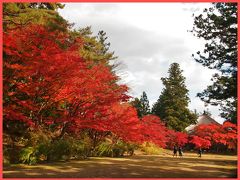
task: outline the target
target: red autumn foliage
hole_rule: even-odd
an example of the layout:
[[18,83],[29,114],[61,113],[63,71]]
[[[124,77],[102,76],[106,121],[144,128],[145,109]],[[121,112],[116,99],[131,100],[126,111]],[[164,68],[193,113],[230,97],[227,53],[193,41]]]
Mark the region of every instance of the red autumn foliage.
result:
[[104,125],[107,127],[107,130],[111,131],[114,135],[123,140],[126,142],[128,142],[141,143],[143,139],[142,138],[141,130],[142,128],[137,115],[136,109],[129,105],[130,104],[124,103],[126,104],[116,104],[110,109],[109,110],[110,114],[111,114],[109,118],[109,123]]
[[167,137],[167,129],[164,123],[162,122],[161,122],[160,118],[154,115],[147,115],[143,117],[140,122],[141,122],[142,127],[143,141],[150,142],[151,142],[161,147],[166,147]]
[[[163,147],[176,145],[183,146],[187,143],[187,136],[185,133],[168,130],[158,117],[153,115],[144,116],[140,121],[137,116],[136,110],[128,104],[127,86],[117,84],[118,78],[105,63],[91,61],[82,58],[79,49],[84,43],[81,39],[72,37],[68,34],[55,30],[54,32],[50,31],[45,27],[38,25],[33,25],[11,31],[5,32],[3,38],[3,90],[4,94],[3,103],[3,116],[4,122],[13,121],[23,122],[30,126],[37,128],[44,126],[47,127],[54,125],[56,131],[59,131],[58,137],[62,136],[66,133],[72,133],[77,134],[82,131],[87,131],[94,137],[103,138],[110,134],[118,139],[136,143],[151,142]],[[198,147],[208,148],[213,144],[223,144],[232,149],[236,148],[237,138],[237,127],[226,121],[223,125],[203,125],[199,126],[195,129],[195,133],[190,142],[194,144]]]
[[[4,59],[3,63],[4,73],[3,78],[4,102],[4,119],[11,120],[21,120],[37,124],[39,119],[38,115],[40,115],[43,110],[48,108],[55,103],[54,98],[59,92],[66,81],[71,75],[73,68],[82,68],[83,64],[83,60],[76,53],[78,48],[79,40],[75,39],[77,43],[66,43],[68,36],[59,32],[50,32],[45,28],[41,26],[31,26],[4,33],[3,39],[3,53]],[[61,48],[62,43],[68,44],[68,48],[66,49]],[[14,114],[19,114],[18,117],[14,117]]]
[[83,128],[84,121],[88,123],[93,128],[104,129],[100,126],[96,126],[96,121],[100,121],[108,116],[107,110],[115,103],[127,101],[128,97],[126,94],[128,88],[126,86],[117,84],[118,77],[112,73],[109,67],[103,64],[84,60],[79,53],[79,49],[84,42],[78,39],[74,39],[70,36],[57,31],[52,32],[42,26],[30,26],[5,33],[3,39],[4,63],[4,120],[18,120],[34,124],[37,126],[44,123],[48,125],[51,124],[56,124],[58,128],[64,130],[62,134],[69,129]]
[[126,103],[129,97],[126,93],[128,89],[126,86],[117,84],[118,78],[105,63],[95,63],[82,58],[78,50],[84,42],[79,39],[74,39],[66,33],[56,31],[52,32],[42,26],[30,26],[5,33],[3,41],[4,61],[4,122],[12,120],[26,122],[36,128],[46,126],[54,125],[55,129],[60,132],[59,138],[67,132],[76,134],[82,131],[88,131],[91,135],[100,139],[110,133],[114,136],[128,142],[141,143],[147,141],[152,142],[162,147],[165,147],[166,139],[166,128],[158,117],[150,115],[146,116],[141,120],[139,120],[135,109]]
[[187,142],[188,144],[188,135],[186,133],[182,132],[177,132],[173,130],[168,129],[170,130],[167,131],[168,133],[167,132],[168,136],[167,134],[168,140],[168,147],[172,149],[174,146],[183,147]]
[[227,121],[223,123],[223,127],[224,131],[223,132],[226,136],[225,135],[226,145],[227,145],[229,149],[237,149],[237,125],[234,124],[230,122]]
[[194,130],[194,135],[193,135],[191,140],[189,141],[192,143],[197,147],[209,148],[211,145],[216,144],[214,145],[220,144],[225,145],[230,149],[236,149],[237,141],[237,126],[229,122],[225,122],[223,125],[209,124],[205,125],[201,125],[197,126]]
[[198,136],[190,136],[191,140],[188,142],[194,144],[196,148],[200,148],[209,149],[211,146],[211,142],[209,140],[202,138]]

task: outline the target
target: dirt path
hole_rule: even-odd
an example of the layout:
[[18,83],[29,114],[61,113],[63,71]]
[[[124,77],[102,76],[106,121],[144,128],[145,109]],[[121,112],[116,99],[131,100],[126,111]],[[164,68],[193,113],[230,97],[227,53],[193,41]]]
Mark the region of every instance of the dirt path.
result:
[[3,174],[4,178],[11,177],[20,177],[24,178],[28,177],[44,177],[53,178],[62,177],[69,178],[73,177],[96,178],[96,177],[103,178],[138,178],[143,177],[147,178],[156,177],[154,178],[177,177],[181,178],[190,177],[198,177],[202,178],[213,177],[237,177],[237,156],[209,155],[204,154],[202,158],[198,158],[196,154],[188,153],[182,158],[174,158],[169,154],[155,156],[151,155],[138,155],[130,157],[118,158],[90,158],[87,160],[52,163],[32,166],[22,165],[13,165],[4,167]]

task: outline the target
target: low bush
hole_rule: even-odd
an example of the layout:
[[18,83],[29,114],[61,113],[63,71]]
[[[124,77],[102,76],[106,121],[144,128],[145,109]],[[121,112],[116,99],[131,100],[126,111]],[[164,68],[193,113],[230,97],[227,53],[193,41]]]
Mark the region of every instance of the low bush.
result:
[[30,164],[28,165],[36,164],[37,162],[37,149],[36,149],[33,147],[25,147],[27,148],[23,148],[20,152],[20,156],[19,158],[20,162]]
[[61,140],[56,140],[52,142],[49,148],[49,151],[47,157],[48,157],[48,161],[54,161],[63,160],[67,160],[71,158],[71,143],[67,141],[64,139],[59,139]]
[[147,143],[143,143],[140,147],[141,152],[142,151],[147,155],[158,155],[162,153],[163,151],[163,149],[152,143],[146,142]]
[[9,149],[5,146],[3,146],[3,164],[6,165],[10,164],[11,163],[10,160],[10,156]]
[[116,157],[121,157],[125,155],[123,154],[133,155],[134,151],[135,150],[137,146],[133,144],[130,144],[120,140],[118,141],[116,142],[118,143],[112,144],[112,142],[107,140],[103,142],[96,148],[95,153],[98,156]]

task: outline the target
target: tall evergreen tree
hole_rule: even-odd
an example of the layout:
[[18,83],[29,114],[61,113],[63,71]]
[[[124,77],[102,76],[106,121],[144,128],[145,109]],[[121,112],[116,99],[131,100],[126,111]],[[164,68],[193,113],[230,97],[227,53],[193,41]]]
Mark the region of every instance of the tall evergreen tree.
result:
[[162,92],[157,101],[153,106],[152,110],[153,114],[154,114],[160,117],[166,124],[169,128],[179,131],[184,131],[184,129],[188,126],[193,123],[195,123],[197,118],[195,113],[190,112],[188,108],[188,104],[190,100],[188,96],[188,91],[185,84],[185,78],[182,74],[183,71],[180,68],[179,64],[177,63],[173,63],[170,67],[168,73],[169,73],[169,77],[165,78],[161,78],[162,81],[164,86],[165,86]]
[[144,115],[150,114],[150,108],[149,101],[147,97],[147,95],[145,91],[144,90],[141,96],[139,100],[139,98],[135,98],[133,102],[132,100],[132,104],[137,110],[138,116],[141,117],[146,116]]
[[149,101],[147,97],[147,95],[145,91],[144,90],[141,96],[140,101],[142,105],[141,111],[143,116],[149,114],[150,112],[150,108]]
[[140,110],[141,108],[141,104],[140,99],[136,97],[137,98],[133,98],[135,99],[131,101],[131,105],[136,108],[138,116],[138,117],[142,117]]
[[213,3],[213,7],[204,10],[204,12],[194,18],[194,23],[193,32],[197,37],[202,38],[206,41],[205,47],[203,52],[198,52],[194,57],[196,61],[209,68],[218,70],[220,72],[213,75],[212,80],[213,84],[208,86],[203,92],[197,94],[203,101],[212,105],[220,105],[222,111],[221,116],[227,120],[229,120],[233,123],[237,123],[237,26],[237,3]]

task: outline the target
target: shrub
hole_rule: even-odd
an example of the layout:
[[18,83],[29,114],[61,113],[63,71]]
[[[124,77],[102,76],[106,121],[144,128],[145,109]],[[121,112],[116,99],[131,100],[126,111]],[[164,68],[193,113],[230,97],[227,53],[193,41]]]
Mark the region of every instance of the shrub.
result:
[[127,149],[127,154],[131,156],[134,155],[134,151],[140,147],[136,144],[131,143],[127,143],[126,145]]
[[[49,140],[43,139],[40,135],[40,139],[42,140],[41,144],[39,141],[36,137],[32,138],[31,141],[34,139],[33,143],[29,143],[29,146],[24,147],[20,152],[19,162],[29,164],[35,164],[44,161],[53,161],[64,160],[68,160],[72,158],[78,159],[81,158],[85,158],[89,155],[90,149],[90,144],[86,138],[82,140],[78,140],[70,137],[66,137],[62,139],[57,140],[50,142]],[[39,142],[39,144],[35,143]]]
[[25,147],[27,148],[23,148],[20,152],[20,156],[19,158],[20,162],[30,164],[28,165],[36,164],[37,162],[37,158],[36,153],[37,155],[37,149],[36,149],[33,147]]
[[103,141],[105,142],[100,143],[96,148],[94,151],[94,155],[99,156],[106,156],[110,157],[108,156],[113,156],[112,143],[108,141]]
[[40,131],[35,132],[31,132],[27,133],[26,139],[22,141],[25,141],[25,147],[21,148],[21,149],[19,152],[19,162],[28,164],[30,165],[35,164],[39,162],[46,161],[48,157],[50,149],[51,142],[51,138],[47,136],[47,134],[39,130]]
[[6,165],[10,164],[10,156],[9,149],[5,146],[3,146],[3,164]]
[[84,137],[84,138],[80,140],[73,138],[69,138],[65,139],[70,143],[70,153],[72,158],[79,159],[84,159],[89,156],[90,156],[91,148],[91,143],[89,138],[88,137]]
[[143,144],[142,145],[140,148],[145,154],[150,155],[158,155],[162,153],[163,151],[163,149],[152,143],[147,142]]
[[50,144],[45,142],[43,142],[38,145],[34,146],[31,146],[25,147],[20,150],[19,157],[19,162],[28,164],[30,165],[35,164],[39,162],[46,161],[48,158],[50,150]]
[[114,144],[113,145],[111,141],[107,141],[107,140],[103,142],[96,148],[96,155],[99,156],[115,157],[119,157],[124,156],[124,155],[126,152],[130,155],[133,155],[134,151],[134,148],[135,150],[137,146],[133,144],[127,143],[121,140],[117,141],[118,142]]
[[60,139],[60,140],[53,141],[50,146],[48,154],[48,160],[51,161],[63,160],[67,160],[71,158],[71,143],[70,143],[64,139]]

